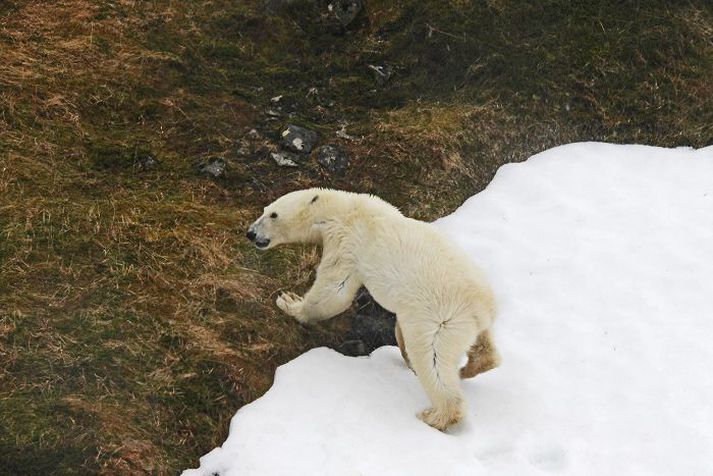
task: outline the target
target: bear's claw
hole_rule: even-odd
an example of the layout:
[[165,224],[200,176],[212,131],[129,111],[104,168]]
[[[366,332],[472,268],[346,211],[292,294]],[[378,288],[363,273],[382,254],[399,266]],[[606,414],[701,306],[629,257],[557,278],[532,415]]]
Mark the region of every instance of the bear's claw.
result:
[[276,305],[287,314],[296,318],[299,322],[304,322],[304,320],[301,312],[303,304],[303,298],[292,292],[283,292],[276,300]]
[[441,431],[445,431],[451,425],[459,423],[463,419],[462,409],[457,407],[448,412],[441,410],[440,412],[434,408],[429,408],[420,412],[417,416],[426,424]]

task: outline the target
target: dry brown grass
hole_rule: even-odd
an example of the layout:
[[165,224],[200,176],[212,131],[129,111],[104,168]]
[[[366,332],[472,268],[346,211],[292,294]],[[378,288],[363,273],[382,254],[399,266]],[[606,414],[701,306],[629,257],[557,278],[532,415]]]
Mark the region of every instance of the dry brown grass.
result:
[[[17,474],[49,470],[61,472],[101,472],[109,474],[171,473],[222,440],[230,414],[243,402],[256,397],[270,385],[273,367],[308,346],[310,337],[276,315],[266,304],[280,281],[263,274],[274,272],[268,263],[256,272],[257,256],[242,241],[241,231],[256,212],[253,207],[235,207],[233,192],[194,176],[167,145],[195,126],[195,116],[185,104],[200,98],[202,115],[237,105],[222,118],[248,124],[251,113],[242,102],[222,95],[199,97],[181,90],[161,91],[136,103],[130,96],[137,86],[161,80],[154,73],[177,59],[174,54],[150,49],[141,34],[152,21],[170,22],[175,12],[158,5],[119,2],[111,6],[86,2],[16,2],[12,14],[3,17],[0,53],[0,129],[4,151],[0,156],[0,225],[2,233],[0,291],[0,419],[7,424],[0,440],[0,466]],[[95,169],[91,153],[107,144],[131,147],[135,140],[161,151],[170,170],[139,174],[132,169]],[[161,119],[129,121],[143,102],[157,105]],[[223,151],[233,145],[217,135]],[[248,313],[246,303],[253,303],[259,312]]]

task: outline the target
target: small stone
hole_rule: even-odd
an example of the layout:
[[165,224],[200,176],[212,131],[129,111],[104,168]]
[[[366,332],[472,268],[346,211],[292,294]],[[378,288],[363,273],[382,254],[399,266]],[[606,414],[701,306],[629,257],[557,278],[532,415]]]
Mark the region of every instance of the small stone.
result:
[[283,151],[278,152],[271,152],[270,155],[275,162],[280,166],[287,167],[298,167],[298,165],[295,161],[294,155]]
[[260,134],[259,133],[256,129],[252,128],[248,133],[247,136],[253,139],[258,139],[260,138]]
[[336,17],[342,27],[346,27],[354,20],[364,7],[364,2],[361,0],[332,0],[328,5],[328,11]]
[[281,143],[283,147],[294,152],[306,154],[310,153],[318,139],[318,135],[316,132],[296,125],[288,124],[287,128],[281,132]]
[[367,65],[373,72],[374,77],[376,81],[379,85],[383,85],[387,83],[394,73],[394,68],[389,65]]
[[282,113],[272,109],[267,109],[266,112],[267,115],[271,117],[278,117],[282,116]]
[[246,141],[242,140],[238,142],[238,146],[236,152],[237,155],[241,157],[245,157],[249,155],[251,151],[249,145]]
[[269,100],[274,103],[278,103],[282,98],[283,97],[282,95],[278,95],[278,96],[273,97]]
[[326,145],[319,148],[317,152],[317,159],[318,163],[331,173],[342,177],[346,172],[350,159],[345,149],[338,145]]
[[354,140],[354,137],[350,135],[346,132],[346,125],[342,125],[339,130],[334,133],[340,138],[350,140]]
[[199,164],[198,169],[200,174],[203,175],[214,178],[220,178],[224,176],[226,172],[226,162],[221,158],[213,158],[205,161]]
[[134,162],[134,167],[139,170],[143,171],[152,169],[157,166],[159,162],[153,155],[149,154],[136,154]]

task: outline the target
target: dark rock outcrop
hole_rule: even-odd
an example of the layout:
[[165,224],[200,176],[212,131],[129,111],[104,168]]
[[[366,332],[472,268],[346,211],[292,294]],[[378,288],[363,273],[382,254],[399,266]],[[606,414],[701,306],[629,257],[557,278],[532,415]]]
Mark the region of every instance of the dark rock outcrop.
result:
[[318,133],[309,129],[298,126],[289,123],[286,128],[282,131],[280,141],[281,145],[286,149],[297,153],[306,154],[310,153],[312,149],[315,145],[319,137]]
[[354,303],[356,314],[352,322],[352,328],[347,335],[346,339],[338,350],[344,354],[353,356],[370,354],[375,349],[384,345],[397,345],[394,332],[396,316],[379,305],[371,296],[366,289],[361,288]]
[[355,20],[355,19],[364,8],[364,2],[361,0],[332,0],[328,5],[328,10],[336,17],[342,28],[346,27]]
[[216,179],[221,178],[225,176],[227,167],[226,163],[224,159],[219,157],[204,160],[198,164],[198,170],[199,174]]
[[338,145],[328,144],[317,149],[317,160],[319,164],[332,174],[339,176],[344,176],[346,172],[350,159],[345,149]]

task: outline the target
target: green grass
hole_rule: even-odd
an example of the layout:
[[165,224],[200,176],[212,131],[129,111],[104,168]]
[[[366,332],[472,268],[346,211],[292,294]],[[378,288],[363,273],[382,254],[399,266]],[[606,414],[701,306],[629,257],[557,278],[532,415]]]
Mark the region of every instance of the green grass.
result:
[[[432,219],[447,213],[487,185],[498,166],[566,142],[589,140],[697,147],[713,144],[713,8],[706,2],[446,1],[369,1],[367,12],[343,34],[334,31],[319,2],[298,1],[279,13],[266,12],[262,1],[130,2],[16,0],[0,4],[0,420],[0,474],[174,474],[224,440],[232,414],[270,388],[275,368],[315,345],[339,345],[349,324],[349,314],[314,328],[303,327],[277,312],[273,301],[280,289],[306,290],[319,257],[314,248],[286,248],[259,255],[241,236],[265,204],[289,190],[315,185],[377,193],[417,218]],[[329,177],[312,159],[297,170],[280,169],[268,157],[287,121],[316,129],[324,142],[341,142],[354,157],[345,178]],[[198,162],[220,156],[229,164],[227,176],[216,181],[197,175]],[[374,82],[371,64],[392,64],[396,73],[384,86]],[[146,171],[135,164],[148,154],[160,163]],[[334,133],[345,125],[353,140],[338,139]],[[283,116],[272,120],[264,111],[279,107]],[[282,94],[277,106],[269,99]]]

